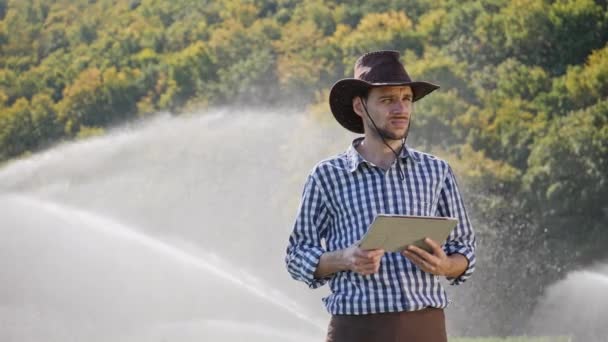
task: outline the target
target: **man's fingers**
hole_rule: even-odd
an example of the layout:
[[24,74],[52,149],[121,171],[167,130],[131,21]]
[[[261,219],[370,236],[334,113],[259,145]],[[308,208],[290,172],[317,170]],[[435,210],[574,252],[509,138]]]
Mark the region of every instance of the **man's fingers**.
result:
[[416,255],[420,258],[430,263],[436,263],[436,258],[435,256],[420,248],[416,246],[412,245],[409,245],[406,250]]
[[406,250],[403,254],[415,264],[419,267],[425,271],[429,272],[433,272],[435,268],[435,267],[425,260],[416,254],[410,251]]
[[356,260],[360,260],[360,262],[379,262],[382,258],[384,254],[384,250],[372,250],[366,251],[360,250],[355,252],[354,256]]
[[367,258],[372,258],[378,256],[382,256],[385,252],[385,251],[380,249],[368,250],[364,250],[358,249],[355,253],[356,256]]
[[382,259],[382,255],[374,255],[367,259],[370,260],[372,262],[377,263],[381,261]]
[[369,275],[377,273],[379,270],[380,265],[378,264],[379,265],[371,264],[373,265],[369,265],[363,266],[357,269],[356,272],[363,275]]
[[439,257],[444,253],[445,253],[439,244],[433,240],[429,238],[425,238],[424,241],[433,251],[433,253],[434,255]]
[[417,264],[421,263],[423,259],[415,253],[409,250],[405,250],[402,254],[407,258]]
[[354,263],[355,266],[360,267],[364,267],[373,263],[369,260],[364,258],[355,258]]
[[381,259],[379,258],[355,258],[354,263],[354,264],[358,266],[375,265],[380,263]]
[[355,249],[354,256],[357,258],[363,258],[361,259],[369,258],[370,252],[371,251],[358,249],[356,251]]
[[364,275],[368,275],[373,274],[378,272],[380,267],[381,262],[381,257],[371,258],[372,259],[364,258],[360,258],[356,260],[356,264],[355,271],[360,274]]
[[359,274],[364,275],[368,275],[372,274],[377,273],[380,267],[381,260],[386,251],[379,249],[363,250],[357,247],[353,249],[352,259],[352,263],[354,266],[353,271]]
[[371,252],[373,257],[382,257],[385,253],[386,252],[382,249],[378,249],[376,250],[372,250]]

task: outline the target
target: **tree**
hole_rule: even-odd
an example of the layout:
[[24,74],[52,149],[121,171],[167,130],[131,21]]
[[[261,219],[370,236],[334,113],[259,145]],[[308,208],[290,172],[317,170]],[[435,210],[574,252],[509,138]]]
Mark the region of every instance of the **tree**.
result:
[[215,65],[207,47],[203,42],[197,42],[183,50],[168,56],[164,59],[169,68],[169,75],[175,82],[175,90],[171,95],[171,99],[169,108],[175,109],[176,105],[182,104],[192,97],[203,97],[208,96],[208,85],[214,82],[216,77],[213,71]]
[[583,108],[593,104],[604,99],[608,93],[608,44],[602,48],[592,52],[584,65],[578,65],[569,67],[565,76],[564,83],[566,89],[569,97],[573,103],[574,108]]
[[63,127],[57,118],[57,114],[55,110],[55,104],[50,95],[43,93],[35,95],[32,99],[30,106],[32,133],[35,137],[36,141],[36,148],[43,147],[56,141],[63,136]]
[[448,55],[440,49],[430,46],[425,48],[423,56],[419,57],[410,51],[406,51],[404,58],[406,65],[405,65],[411,77],[415,80],[424,79],[439,84],[442,89],[438,92],[449,91],[454,91],[460,96],[468,102],[474,103],[475,99],[473,88],[469,80],[468,69],[466,63],[458,60],[452,56]]
[[207,84],[207,88],[212,93],[213,103],[228,103],[232,104],[247,101],[251,103],[260,103],[264,102],[271,103],[277,99],[278,85],[276,70],[276,53],[271,41],[279,38],[280,34],[276,22],[267,18],[255,21],[250,27],[246,27],[240,22],[233,19],[226,20],[212,32],[209,43],[210,54],[216,63],[217,81]]
[[0,20],[2,20],[5,18],[8,6],[8,0],[0,0]]
[[446,10],[448,14],[443,19],[439,34],[440,39],[437,45],[446,50],[449,54],[454,56],[459,60],[465,61],[470,65],[472,69],[478,68],[486,62],[483,55],[480,55],[480,45],[479,40],[474,33],[477,26],[478,17],[484,12],[483,3],[479,1],[470,1],[464,2],[458,1],[448,2]]
[[29,151],[36,146],[36,141],[30,113],[29,102],[24,98],[20,98],[7,110],[0,111],[0,160],[5,160],[9,158],[17,156]]
[[603,99],[608,92],[608,45],[591,53],[584,65],[577,65],[568,67],[566,74],[560,77],[552,79],[552,86],[551,90],[538,96],[535,101],[535,105],[548,113],[561,116],[565,115],[574,110],[581,109],[594,104]]
[[481,45],[481,53],[488,58],[489,63],[496,64],[502,60],[511,57],[516,58],[525,64],[543,66],[553,75],[558,75],[564,72],[567,66],[582,63],[588,54],[593,50],[602,47],[608,37],[608,17],[599,5],[590,0],[570,0],[558,1],[550,3],[543,0],[516,0],[510,2],[495,15],[487,13],[481,16],[475,34]]
[[605,204],[603,200],[608,189],[608,100],[603,100],[595,105],[582,110],[572,112],[564,117],[559,117],[554,120],[545,134],[537,138],[531,146],[531,153],[528,161],[529,168],[525,176],[525,183],[538,205],[549,215],[567,216],[572,215],[600,218],[604,217]]
[[412,122],[413,137],[416,145],[422,145],[427,150],[433,147],[440,147],[447,149],[464,143],[469,131],[462,127],[456,119],[468,110],[469,105],[463,99],[459,97],[457,91],[452,89],[447,91],[437,92],[415,103],[414,115]]
[[[274,43],[278,54],[277,61],[277,76],[282,88],[288,94],[298,94],[298,97],[304,101],[310,101],[310,89],[318,85],[322,77],[324,69],[330,67],[331,64],[328,59],[325,49],[326,43],[323,34],[317,27],[313,21],[308,20],[304,22],[291,22],[285,25],[283,30],[281,39]],[[307,92],[309,96],[305,96]]]
[[58,104],[59,114],[59,119],[65,122],[65,129],[67,134],[76,134],[81,126],[96,127],[102,127],[132,118],[135,113],[137,101],[144,91],[139,86],[140,70],[131,70],[127,69],[120,71],[115,68],[109,68],[103,71],[96,68],[84,70],[73,83],[65,89],[62,101]]
[[534,138],[546,127],[547,119],[543,113],[537,113],[530,104],[517,98],[503,99],[493,97],[486,100],[483,108],[473,110],[467,113],[468,118],[459,118],[463,124],[468,123],[473,130],[468,137],[471,144],[476,150],[484,150],[490,159],[502,160],[521,170],[525,170],[527,161]]
[[[550,90],[551,88],[551,80],[549,76],[542,67],[534,66],[529,66],[525,65],[513,58],[508,58],[501,63],[496,69],[496,73],[490,76],[494,79],[494,86],[491,87],[492,91],[496,92],[498,96],[505,99],[514,98],[518,98],[524,101],[529,102],[533,101],[537,96]],[[480,97],[484,97],[490,94],[481,92]]]
[[102,79],[100,70],[96,68],[84,70],[71,85],[65,88],[62,101],[58,104],[59,114],[59,119],[66,123],[65,130],[68,135],[75,134],[78,132],[80,125],[84,125],[93,119],[91,119],[101,109],[99,105],[101,95]]
[[413,23],[404,12],[389,11],[385,13],[371,13],[362,18],[356,28],[346,36],[340,46],[345,57],[343,61],[344,65],[353,65],[356,58],[360,55],[366,52],[376,50],[396,50],[401,51],[410,50],[414,51],[417,55],[421,55],[423,51],[422,41],[420,35],[413,30]]
[[[529,168],[523,178],[528,201],[528,207],[533,208],[537,214],[537,226],[544,227],[546,244],[549,250],[556,251],[552,257],[564,272],[608,257],[605,246],[608,242],[608,236],[605,232],[606,214],[608,210],[605,199],[608,186],[608,101],[604,100],[586,109],[572,112],[567,116],[557,118],[551,126],[548,132],[533,143],[529,161]],[[567,250],[572,253],[563,253]]]

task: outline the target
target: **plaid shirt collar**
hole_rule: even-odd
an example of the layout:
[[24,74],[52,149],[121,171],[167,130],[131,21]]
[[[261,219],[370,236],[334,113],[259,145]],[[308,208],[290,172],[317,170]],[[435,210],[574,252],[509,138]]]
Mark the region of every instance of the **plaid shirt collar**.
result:
[[[361,163],[367,163],[370,165],[374,165],[368,161],[357,151],[356,147],[363,141],[364,137],[359,137],[353,141],[346,152],[346,156],[350,173],[355,172]],[[400,153],[400,158],[405,162],[409,158],[415,163],[419,162],[418,158],[413,152],[406,144]]]

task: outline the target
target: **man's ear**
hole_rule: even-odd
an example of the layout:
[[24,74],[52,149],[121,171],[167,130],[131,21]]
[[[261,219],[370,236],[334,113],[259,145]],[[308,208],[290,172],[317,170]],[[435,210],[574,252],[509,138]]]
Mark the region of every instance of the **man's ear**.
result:
[[355,96],[352,100],[352,104],[354,112],[361,117],[365,116],[364,115],[364,111],[361,97],[359,96]]

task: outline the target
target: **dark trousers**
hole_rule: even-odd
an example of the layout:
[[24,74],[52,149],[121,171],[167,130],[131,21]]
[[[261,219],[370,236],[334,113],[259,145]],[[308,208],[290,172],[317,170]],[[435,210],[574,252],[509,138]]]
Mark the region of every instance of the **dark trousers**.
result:
[[436,308],[428,308],[418,311],[359,315],[334,315],[330,320],[326,342],[447,342],[444,311]]

